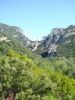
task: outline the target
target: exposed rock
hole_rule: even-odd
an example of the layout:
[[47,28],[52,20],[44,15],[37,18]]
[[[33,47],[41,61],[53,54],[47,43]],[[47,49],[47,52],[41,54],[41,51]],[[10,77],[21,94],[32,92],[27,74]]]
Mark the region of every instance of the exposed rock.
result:
[[[71,25],[68,27],[64,29],[64,28],[55,28],[51,30],[50,34],[43,39],[39,47],[40,50],[44,51],[40,54],[43,55],[47,57],[47,56],[50,56],[53,55],[53,52],[55,54],[55,52],[57,52],[57,48],[59,44],[62,44],[64,43],[67,44],[67,43],[70,43],[72,40],[71,39],[73,39],[73,42],[75,42],[75,38],[72,37],[71,36],[73,36],[73,35],[75,36],[75,26],[74,25]],[[68,37],[70,37],[69,40]],[[46,56],[46,55],[48,55]],[[42,49],[41,49],[42,48]]]
[[8,38],[4,36],[3,36],[1,37],[0,38],[0,42],[6,41],[4,42],[10,42],[10,40],[8,40]]

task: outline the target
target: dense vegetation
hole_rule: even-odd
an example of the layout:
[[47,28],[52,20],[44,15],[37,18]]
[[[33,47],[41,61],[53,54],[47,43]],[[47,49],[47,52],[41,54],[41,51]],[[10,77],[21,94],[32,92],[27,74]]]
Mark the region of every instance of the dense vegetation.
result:
[[[75,59],[73,58],[66,59],[65,57],[60,58],[52,58],[44,59],[39,56],[39,57],[36,55],[32,53],[28,53],[31,52],[27,50],[27,52],[25,53],[26,50],[20,46],[19,49],[11,48],[14,46],[12,45],[8,46],[7,44],[12,44],[13,43],[1,43],[3,46],[0,45],[0,65],[0,95],[1,99],[9,97],[9,98],[13,98],[16,100],[75,100],[75,64]],[[7,49],[6,46],[6,44],[7,45]]]

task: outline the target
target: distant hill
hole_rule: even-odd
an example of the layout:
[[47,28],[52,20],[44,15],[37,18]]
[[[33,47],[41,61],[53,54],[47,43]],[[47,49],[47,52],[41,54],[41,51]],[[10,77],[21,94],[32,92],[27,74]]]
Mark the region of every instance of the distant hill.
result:
[[30,44],[31,40],[30,40],[24,35],[23,30],[22,31],[19,27],[13,26],[8,26],[10,25],[0,23],[0,32],[4,34],[10,39],[16,42],[21,44],[21,45],[25,47]]
[[52,29],[49,35],[44,37],[43,40],[39,41],[33,41],[27,38],[24,34],[23,30],[18,27],[14,26],[10,26],[6,24],[0,23],[0,36],[2,35],[4,36],[0,38],[1,39],[7,39],[2,41],[13,41],[15,43],[19,44],[19,45],[32,51],[33,51],[33,53],[41,55],[43,57],[48,57],[63,56],[75,56],[75,48],[74,50],[75,44],[75,25],[70,25],[66,28],[56,28]]

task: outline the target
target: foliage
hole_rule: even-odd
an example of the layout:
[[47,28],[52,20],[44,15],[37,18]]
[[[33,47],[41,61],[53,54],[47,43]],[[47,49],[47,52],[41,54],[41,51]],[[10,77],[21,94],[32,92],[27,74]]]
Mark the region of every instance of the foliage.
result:
[[[74,100],[75,98],[75,89],[74,91],[75,85],[75,80],[72,78],[71,78],[65,74],[63,76],[64,70],[67,70],[68,68],[65,69],[65,68],[67,65],[67,64],[65,65],[64,61],[61,60],[64,58],[60,59],[56,58],[56,59],[49,60],[41,59],[41,61],[45,61],[41,64],[40,63],[37,67],[38,63],[35,63],[34,58],[33,60],[29,58],[25,55],[20,54],[15,52],[15,51],[10,49],[7,53],[6,55],[2,55],[0,58],[0,97],[2,98],[7,97],[12,93],[15,95],[13,96],[15,100]],[[64,66],[64,68],[63,70],[61,66],[60,65]],[[67,59],[65,59],[65,62],[67,62]],[[57,68],[58,64],[59,66],[61,67]],[[44,65],[43,67],[41,66],[42,64]],[[49,62],[50,60],[50,64]],[[58,70],[59,69],[61,70]]]
[[[26,48],[25,48],[14,41],[12,40],[9,42],[0,42],[0,100],[4,100],[4,98],[8,98],[9,97],[14,98],[11,100],[75,100],[75,48],[75,44],[73,40],[74,36],[70,36],[72,37],[68,37],[67,40],[71,39],[70,40],[72,41],[68,44],[60,44],[58,47],[57,53],[57,57],[47,58],[43,58],[39,55],[35,54],[34,52],[30,51]],[[6,35],[2,33],[1,33],[0,34],[4,36]],[[38,49],[39,53],[40,51],[39,47]],[[14,31],[13,29],[12,31]],[[7,27],[6,28],[7,30]],[[42,50],[41,51],[42,53]]]

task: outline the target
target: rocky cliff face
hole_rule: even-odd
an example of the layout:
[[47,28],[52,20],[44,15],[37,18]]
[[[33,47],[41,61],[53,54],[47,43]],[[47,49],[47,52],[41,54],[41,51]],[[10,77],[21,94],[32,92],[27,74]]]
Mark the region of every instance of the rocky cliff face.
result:
[[53,29],[49,35],[42,41],[42,45],[45,47],[49,47],[48,48],[53,44],[55,44],[62,43],[64,40],[64,36],[65,34],[64,29],[54,28],[56,29]]
[[[70,25],[70,26],[64,29],[65,28],[56,28],[52,29],[52,30],[48,36],[47,36],[42,40],[40,45],[38,46],[37,51],[39,50],[39,51],[43,57],[54,55],[56,55],[57,47],[61,44],[68,43],[72,42],[71,41],[70,37],[74,35],[75,35],[75,26],[74,25]],[[69,36],[69,40],[68,38]],[[75,38],[74,39],[75,41]],[[42,51],[41,52],[41,50],[42,50]]]

